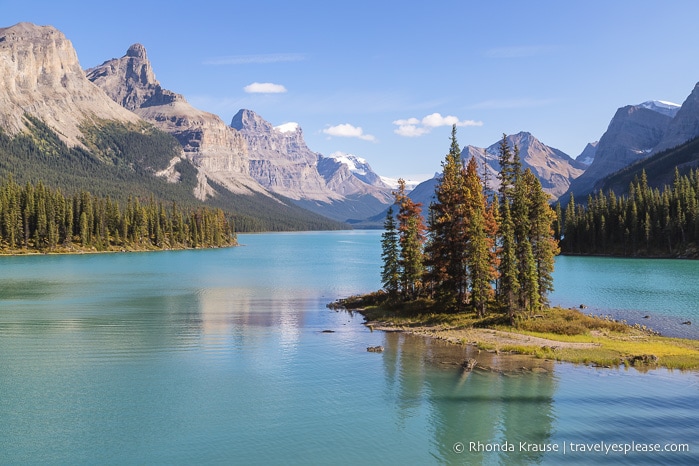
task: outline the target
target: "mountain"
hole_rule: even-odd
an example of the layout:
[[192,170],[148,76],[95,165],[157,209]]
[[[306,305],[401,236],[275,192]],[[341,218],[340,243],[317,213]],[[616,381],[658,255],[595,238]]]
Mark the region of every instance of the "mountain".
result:
[[319,171],[324,178],[329,179],[328,175],[335,171],[331,168],[335,166],[337,170],[344,167],[355,177],[364,183],[373,186],[383,189],[391,188],[382,179],[382,177],[375,173],[369,164],[365,159],[354,155],[341,152],[335,152],[327,157],[321,156],[319,163]]
[[649,186],[661,189],[666,185],[672,185],[675,175],[675,167],[681,175],[687,174],[689,170],[699,168],[699,138],[695,138],[680,145],[653,155],[647,158],[638,161],[598,181],[594,187],[594,192],[613,190],[617,195],[627,193],[631,182],[636,178],[640,178],[644,171]]
[[588,143],[581,153],[581,154],[577,156],[575,160],[587,167],[591,165],[594,160],[596,154],[599,141],[594,141],[596,142]]
[[260,184],[267,189],[294,200],[311,199],[326,203],[341,199],[341,195],[326,188],[325,181],[315,169],[319,155],[308,148],[304,140],[301,128],[297,125],[288,125],[276,128],[253,111],[242,109],[234,116],[230,126],[239,132],[248,145],[250,175]]
[[127,124],[139,124],[142,119],[112,101],[85,77],[72,44],[61,32],[50,26],[38,26],[28,23],[21,23],[0,30],[0,126],[11,136],[29,129],[23,115],[29,115],[43,122],[55,131],[63,142],[70,146],[84,146],[81,141],[85,126],[98,126],[105,121],[114,121]]
[[699,83],[697,83],[692,91],[674,116],[668,127],[664,136],[658,145],[654,148],[653,153],[657,153],[680,145],[699,136]]
[[97,85],[115,102],[177,138],[183,148],[185,155],[199,170],[196,196],[203,200],[215,194],[207,179],[217,183],[233,193],[240,194],[267,193],[250,175],[246,142],[240,134],[228,126],[216,115],[196,109],[181,95],[163,88],[157,80],[144,46],[140,44],[133,44],[122,58],[107,60],[103,64],[85,71],[88,79]]
[[326,157],[309,149],[304,140],[302,129],[296,124],[287,124],[275,127],[252,110],[242,109],[232,118],[231,127],[238,131],[247,142],[251,176],[266,189],[291,199],[304,208],[339,221],[352,221],[368,217],[382,211],[392,200],[389,187],[383,184],[367,164],[354,157]]
[[[557,149],[549,147],[527,132],[506,136],[508,144],[512,147],[516,145],[519,149],[523,168],[531,170],[541,182],[543,188],[554,200],[568,189],[572,180],[581,175],[584,170],[584,165]],[[487,148],[480,148],[470,145],[462,148],[462,160],[466,163],[471,157],[475,157],[480,168],[482,178],[484,163],[487,173],[489,189],[497,190],[499,183],[497,177],[499,170],[498,155],[500,140]],[[417,202],[422,202],[424,210],[434,199],[434,194],[437,183],[437,176],[418,185],[410,192],[409,197]]]
[[597,181],[639,160],[648,157],[663,140],[673,117],[668,105],[659,105],[655,102],[647,102],[637,105],[629,105],[618,109],[611,121],[606,131],[599,141],[594,159],[591,164],[583,174],[572,182],[568,191],[563,197],[567,199],[568,193],[573,192],[577,199],[584,199],[593,189]]
[[[250,178],[244,164],[238,169],[242,176],[247,176],[255,190],[249,189],[247,195],[239,195],[201,172],[206,163],[194,166],[176,139],[118,103],[87,78],[79,63],[72,45],[61,32],[52,27],[22,23],[0,30],[0,177],[11,176],[20,184],[38,181],[69,194],[83,190],[124,202],[130,197],[172,203],[194,208],[204,205],[200,199],[206,199],[206,205],[223,208],[233,215],[239,230],[335,229],[338,223],[307,211],[280,197],[267,192]],[[115,95],[132,96],[121,103],[142,109],[147,101],[154,109],[160,102],[183,103],[177,96],[159,88],[148,66],[130,69],[144,79],[131,77],[132,92],[121,91]],[[146,58],[143,48],[133,46],[127,55],[131,58]],[[222,124],[223,134],[235,134],[233,130]],[[230,164],[238,164],[237,157],[231,157]],[[202,135],[203,146],[211,140]],[[215,162],[225,167],[226,159]],[[245,142],[237,135],[240,148]]]
[[652,110],[670,117],[674,118],[682,106],[671,102],[656,100],[651,101],[647,101],[638,105],[647,109]]

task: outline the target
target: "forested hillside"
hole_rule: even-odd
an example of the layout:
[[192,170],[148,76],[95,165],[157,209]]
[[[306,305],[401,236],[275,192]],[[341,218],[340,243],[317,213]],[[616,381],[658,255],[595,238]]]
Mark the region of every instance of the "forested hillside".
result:
[[236,195],[215,185],[211,186],[216,195],[203,203],[194,197],[193,192],[197,182],[197,170],[187,159],[181,159],[175,166],[179,182],[172,183],[154,175],[181,154],[181,147],[175,138],[145,123],[141,126],[110,122],[101,122],[97,125],[83,127],[83,147],[68,147],[51,129],[38,119],[24,115],[30,131],[11,137],[0,129],[0,179],[6,180],[10,177],[20,185],[30,182],[34,184],[43,183],[46,187],[59,188],[69,196],[85,190],[96,196],[110,198],[124,207],[129,198],[146,202],[151,198],[167,204],[174,202],[185,208],[196,209],[206,205],[226,211],[239,231],[273,231],[342,228],[341,224],[304,210],[282,199],[263,195]]
[[561,227],[561,252],[573,254],[594,254],[632,256],[699,257],[699,170],[691,170],[683,176],[676,167],[673,184],[659,188],[650,186],[645,171],[629,185],[628,195],[618,196],[612,191],[587,197],[587,205],[577,204],[573,197],[562,213],[559,205],[557,210]]

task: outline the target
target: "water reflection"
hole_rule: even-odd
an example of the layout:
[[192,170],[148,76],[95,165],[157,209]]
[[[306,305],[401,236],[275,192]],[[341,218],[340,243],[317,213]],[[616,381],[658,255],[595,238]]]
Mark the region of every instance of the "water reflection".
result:
[[[531,464],[541,462],[545,455],[541,451],[521,451],[520,442],[531,445],[536,450],[537,446],[550,444],[555,422],[553,401],[557,386],[551,362],[514,357],[501,357],[487,353],[478,354],[477,349],[447,344],[440,341],[395,332],[386,334],[383,360],[387,393],[397,393],[396,426],[401,429],[427,405],[429,409],[430,427],[433,431],[433,446],[436,456],[443,462],[461,464],[465,461],[475,464],[498,462],[502,464]],[[458,364],[468,357],[476,357],[481,365],[488,365],[497,369],[492,371],[478,370],[464,372]],[[455,445],[464,445],[464,452],[454,451]]]

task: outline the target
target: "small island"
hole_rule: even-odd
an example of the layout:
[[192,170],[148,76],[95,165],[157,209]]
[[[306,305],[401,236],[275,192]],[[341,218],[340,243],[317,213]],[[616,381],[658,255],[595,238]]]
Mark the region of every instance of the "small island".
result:
[[478,317],[475,313],[450,313],[441,311],[434,303],[420,302],[398,305],[389,303],[385,291],[373,293],[341,299],[328,306],[334,309],[343,309],[360,313],[365,319],[365,323],[371,330],[386,331],[398,331],[442,340],[459,345],[471,345],[482,351],[501,354],[518,354],[529,355],[536,358],[590,365],[600,367],[633,367],[640,370],[662,367],[670,369],[691,370],[699,369],[699,340],[664,337],[646,326],[629,324],[617,321],[605,316],[590,316],[576,309],[550,308],[530,317],[518,320],[516,325],[511,325],[505,316]]
[[[464,166],[453,126],[450,149],[442,165],[443,170],[435,189],[435,201],[429,206],[428,225],[424,225],[420,207],[406,195],[402,179],[396,193],[397,217],[389,208],[382,236],[382,291],[335,301],[328,307],[361,312],[371,329],[408,332],[461,344],[469,344],[488,352],[526,354],[540,358],[606,367],[631,366],[640,368],[699,369],[699,341],[663,337],[647,327],[584,314],[578,309],[549,308],[548,295],[552,290],[554,258],[560,252],[559,243],[563,221],[550,205],[540,183],[530,170],[523,170],[516,146],[511,149],[504,134],[499,149],[498,160],[500,167],[498,191],[491,190],[485,169],[481,178],[474,158]],[[474,368],[475,362],[467,361],[464,367]]]

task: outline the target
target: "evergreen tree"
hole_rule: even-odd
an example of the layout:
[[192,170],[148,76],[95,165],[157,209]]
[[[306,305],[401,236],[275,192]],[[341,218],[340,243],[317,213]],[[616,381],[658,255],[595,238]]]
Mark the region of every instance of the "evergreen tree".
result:
[[538,291],[538,283],[532,247],[529,236],[532,220],[530,215],[531,201],[531,186],[528,180],[531,170],[523,175],[517,175],[513,192],[512,211],[512,218],[514,226],[515,252],[520,289],[518,300],[518,311],[529,311],[539,308]]
[[470,282],[470,301],[480,318],[486,314],[488,304],[494,295],[492,284],[496,275],[492,253],[494,238],[488,234],[487,213],[486,201],[483,192],[483,186],[477,172],[477,166],[475,158],[471,158],[466,168],[465,183],[465,190],[469,203],[467,224],[468,228],[467,236],[468,238],[466,260]]
[[528,169],[524,176],[524,182],[529,183],[530,203],[530,224],[529,241],[532,246],[532,252],[536,266],[536,270],[539,306],[548,306],[548,294],[553,291],[553,275],[555,256],[561,251],[552,226],[558,222],[558,213],[551,209],[549,202],[549,196],[544,192],[540,182]]
[[431,205],[429,230],[430,240],[427,252],[429,268],[429,278],[438,300],[450,307],[452,306],[458,311],[462,310],[466,303],[468,284],[468,271],[466,261],[468,236],[467,225],[467,192],[465,188],[465,171],[461,158],[461,152],[456,137],[456,125],[452,127],[450,148],[442,164],[442,172],[435,190],[436,202]]
[[381,275],[382,282],[384,289],[388,294],[391,299],[396,299],[400,290],[400,272],[399,259],[398,236],[394,215],[393,208],[389,207],[384,225],[384,231],[382,234],[382,255],[383,265]]
[[407,195],[405,191],[405,183],[404,179],[399,179],[399,189],[394,195],[399,208],[398,217],[398,223],[401,277],[401,292],[404,299],[416,299],[421,289],[424,271],[424,263],[423,246],[425,239],[424,233],[425,229],[421,213],[421,204],[413,202]]
[[499,250],[499,265],[498,269],[499,277],[497,293],[500,303],[504,308],[513,325],[517,308],[517,298],[520,292],[520,288],[519,277],[517,267],[516,248],[514,226],[510,209],[510,203],[504,202],[502,206],[499,228],[500,249]]

